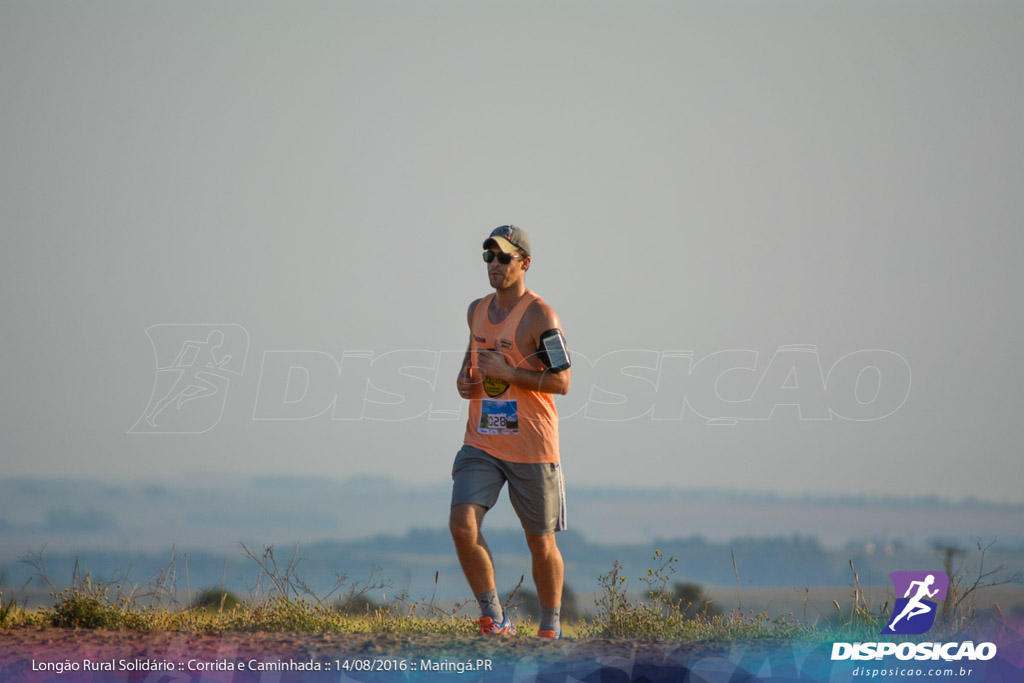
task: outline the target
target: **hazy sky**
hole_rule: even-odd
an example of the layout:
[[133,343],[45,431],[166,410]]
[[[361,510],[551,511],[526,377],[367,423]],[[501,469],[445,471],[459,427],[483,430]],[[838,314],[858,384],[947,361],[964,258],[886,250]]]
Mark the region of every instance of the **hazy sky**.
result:
[[[562,405],[562,453],[568,484],[729,488],[783,493],[908,494],[1024,501],[1020,422],[1022,254],[1024,250],[1024,6],[1014,2],[587,2],[108,3],[4,2],[0,7],[0,304],[4,322],[0,462],[3,474],[143,479],[194,474],[380,475],[411,483],[445,481],[465,426],[449,362],[466,346],[465,306],[488,289],[479,246],[492,228],[511,221],[530,232],[535,250],[527,282],[557,310],[574,355],[574,386]],[[174,359],[185,346],[219,331],[225,340],[212,357],[225,365],[184,386],[189,401],[176,405]]]

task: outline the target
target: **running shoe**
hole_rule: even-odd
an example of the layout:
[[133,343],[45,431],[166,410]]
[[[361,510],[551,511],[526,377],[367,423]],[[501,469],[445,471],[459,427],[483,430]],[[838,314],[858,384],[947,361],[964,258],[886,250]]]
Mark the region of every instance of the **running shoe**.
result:
[[558,631],[550,630],[539,630],[537,635],[539,638],[554,639],[558,639],[562,638],[561,630],[559,629]]
[[478,621],[474,623],[480,627],[481,634],[511,636],[516,634],[517,630],[515,626],[506,614],[501,622],[497,624],[491,617],[483,617]]

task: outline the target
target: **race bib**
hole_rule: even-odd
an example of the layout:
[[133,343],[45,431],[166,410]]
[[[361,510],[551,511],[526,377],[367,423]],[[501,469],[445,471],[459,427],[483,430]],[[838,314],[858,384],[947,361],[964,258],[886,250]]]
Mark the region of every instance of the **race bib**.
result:
[[518,435],[518,429],[517,400],[485,400],[481,400],[481,415],[477,433],[495,435]]

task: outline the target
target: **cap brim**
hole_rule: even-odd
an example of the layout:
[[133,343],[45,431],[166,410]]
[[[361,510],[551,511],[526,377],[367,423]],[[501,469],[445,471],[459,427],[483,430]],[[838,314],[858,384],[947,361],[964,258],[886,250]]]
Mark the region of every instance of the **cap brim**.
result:
[[483,249],[488,249],[494,246],[498,247],[503,253],[513,253],[519,250],[518,248],[506,239],[497,235],[496,237],[489,237],[483,244]]

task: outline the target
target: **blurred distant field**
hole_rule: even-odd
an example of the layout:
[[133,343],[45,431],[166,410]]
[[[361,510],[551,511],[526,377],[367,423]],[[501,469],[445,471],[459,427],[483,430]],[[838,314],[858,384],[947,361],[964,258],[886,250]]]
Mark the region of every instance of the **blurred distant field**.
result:
[[[852,588],[847,585],[834,586],[792,587],[746,587],[741,590],[740,597],[744,611],[766,612],[772,616],[791,613],[802,622],[808,624],[821,624],[835,620],[838,614],[832,600],[837,601],[843,610],[843,616],[847,616],[852,599]],[[998,605],[1005,619],[1014,619],[1019,623],[1024,622],[1024,585],[1016,584],[991,587],[980,590],[976,598],[976,607],[978,618],[1000,620],[993,605]],[[725,611],[737,608],[737,594],[735,586],[716,586],[706,588],[715,604]],[[888,600],[891,608],[893,594],[891,586],[862,586],[867,604],[878,610]]]

